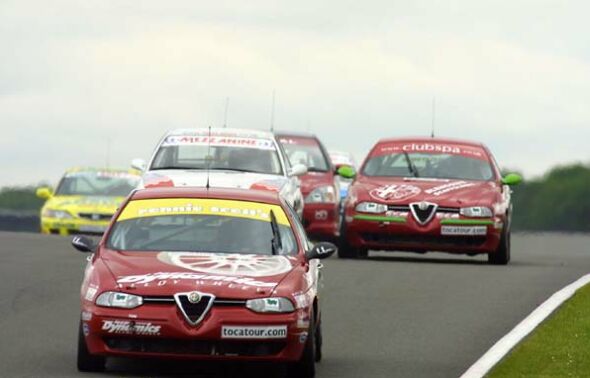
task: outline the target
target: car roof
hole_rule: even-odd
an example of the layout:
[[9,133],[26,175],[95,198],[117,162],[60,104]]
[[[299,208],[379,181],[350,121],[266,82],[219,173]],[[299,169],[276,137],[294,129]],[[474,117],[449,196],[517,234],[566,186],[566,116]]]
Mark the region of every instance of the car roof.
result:
[[[229,128],[211,128],[210,131],[212,135],[230,137],[246,137],[262,139],[274,139],[274,134],[268,131],[253,129]],[[165,136],[187,136],[194,135],[205,136],[209,135],[209,128],[183,128],[171,130]]]
[[68,169],[67,168],[66,173],[91,172],[100,172],[123,173],[128,173],[128,174],[140,176],[142,173],[134,169],[123,169],[111,168],[89,167],[72,167]]
[[277,131],[276,130],[275,135],[279,137],[286,137],[290,136],[293,137],[306,138],[310,138],[317,139],[317,137],[315,134],[308,132],[288,131]]
[[414,142],[425,143],[432,142],[439,143],[458,144],[474,146],[483,147],[483,143],[474,141],[464,140],[451,138],[441,137],[400,137],[396,138],[395,137],[391,138],[384,138],[379,140],[376,144],[384,143],[407,142]]
[[233,200],[264,203],[276,205],[281,205],[281,201],[278,193],[271,191],[247,189],[221,188],[187,187],[166,187],[164,188],[152,188],[134,191],[131,197],[132,200],[152,199],[173,198],[201,198],[214,199]]

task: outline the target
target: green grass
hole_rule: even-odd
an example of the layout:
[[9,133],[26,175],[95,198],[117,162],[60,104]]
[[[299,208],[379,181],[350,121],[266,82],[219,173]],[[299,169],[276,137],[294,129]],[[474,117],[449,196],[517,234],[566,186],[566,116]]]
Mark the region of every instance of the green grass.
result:
[[510,353],[500,364],[495,367],[488,376],[493,378],[500,377],[590,377],[590,286],[586,286],[579,291]]

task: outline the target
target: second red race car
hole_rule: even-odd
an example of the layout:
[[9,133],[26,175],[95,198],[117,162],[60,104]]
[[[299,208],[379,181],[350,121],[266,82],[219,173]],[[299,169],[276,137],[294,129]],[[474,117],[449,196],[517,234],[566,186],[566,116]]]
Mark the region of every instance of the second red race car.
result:
[[310,377],[314,375],[315,363],[321,359],[321,308],[320,304],[321,266],[318,259],[330,256],[337,248],[331,243],[310,244],[294,210],[275,192],[234,189],[205,189],[191,187],[150,189],[134,192],[114,217],[105,235],[97,246],[86,236],[76,236],[72,242],[79,251],[92,252],[81,289],[81,313],[78,350],[78,369],[84,371],[99,371],[105,369],[105,359],[110,356],[216,360],[269,361],[286,364],[294,377]]
[[375,145],[364,162],[356,179],[350,188],[346,203],[339,256],[345,258],[366,257],[369,250],[392,250],[418,252],[438,251],[467,254],[487,254],[490,264],[507,264],[510,260],[510,233],[512,206],[510,185],[517,185],[522,180],[518,174],[510,174],[503,177],[489,149],[480,143],[437,138],[413,138],[409,139],[383,139]]
[[301,183],[301,189],[304,199],[303,221],[308,235],[315,240],[334,241],[338,238],[340,229],[340,192],[338,176],[345,178],[352,178],[355,174],[354,169],[349,166],[334,167],[327,151],[319,139],[313,134],[279,132],[277,136],[292,164],[301,164],[307,166],[307,173],[300,177]]

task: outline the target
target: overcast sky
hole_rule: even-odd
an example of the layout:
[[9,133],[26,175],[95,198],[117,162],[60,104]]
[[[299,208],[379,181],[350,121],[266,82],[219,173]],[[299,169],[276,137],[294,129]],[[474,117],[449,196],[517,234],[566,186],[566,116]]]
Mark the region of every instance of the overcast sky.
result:
[[335,1],[268,1],[54,0],[50,1],[4,0],[0,2],[0,151],[1,165],[0,186],[56,181],[67,167],[78,165],[106,165],[127,167],[132,157],[148,158],[160,136],[170,128],[219,126],[223,123],[225,98],[229,97],[228,126],[265,129],[269,128],[272,91],[276,89],[276,129],[314,131],[329,148],[352,151],[360,161],[376,140],[385,136],[427,135],[430,131],[432,97],[437,99],[436,126],[438,135],[481,140],[491,148],[502,166],[523,170],[527,176],[539,175],[553,165],[573,161],[589,161],[590,119],[590,2],[579,0]]

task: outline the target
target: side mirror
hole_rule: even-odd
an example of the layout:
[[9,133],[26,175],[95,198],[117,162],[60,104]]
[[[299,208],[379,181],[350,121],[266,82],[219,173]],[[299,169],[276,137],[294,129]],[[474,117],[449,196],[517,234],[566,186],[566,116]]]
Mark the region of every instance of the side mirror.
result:
[[344,177],[342,178],[352,179],[356,176],[356,172],[354,168],[350,166],[344,165],[338,168],[336,172],[339,176]]
[[51,188],[47,187],[41,187],[36,190],[36,196],[42,199],[48,199],[53,196],[53,191]]
[[514,186],[519,184],[523,181],[522,176],[518,175],[520,174],[511,173],[502,178],[502,183],[505,185]]
[[312,249],[306,253],[306,257],[308,260],[317,259],[321,259],[329,257],[337,251],[337,247],[333,244],[328,242],[319,242],[321,243],[316,243]]
[[306,174],[308,170],[306,166],[302,164],[296,164],[290,169],[289,174],[289,176],[301,176]]
[[77,250],[81,252],[88,253],[88,252],[93,253],[95,252],[97,245],[96,241],[92,238],[80,235],[78,235],[73,237],[71,243],[73,247]]
[[131,167],[142,172],[146,170],[147,164],[145,160],[138,158],[137,159],[133,159],[131,162]]

